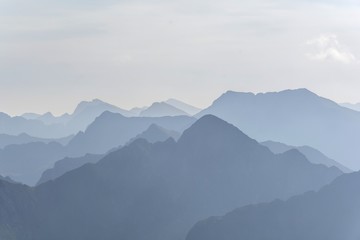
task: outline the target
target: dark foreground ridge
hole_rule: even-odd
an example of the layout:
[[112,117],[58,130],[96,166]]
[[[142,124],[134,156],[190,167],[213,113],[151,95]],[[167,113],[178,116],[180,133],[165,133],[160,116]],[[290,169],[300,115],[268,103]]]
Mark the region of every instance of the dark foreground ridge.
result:
[[172,240],[185,239],[187,233],[197,221],[215,215],[221,215],[241,206],[279,199],[284,199],[311,190],[317,190],[343,173],[339,169],[311,164],[302,154],[295,150],[278,155],[273,154],[270,150],[249,137],[232,125],[214,116],[205,115],[184,132],[177,143],[172,139],[152,144],[142,139],[136,140],[131,144],[109,154],[95,164],[87,164],[56,179],[32,188],[10,183],[0,182],[0,233],[18,240],[76,240],[80,239],[95,240],[101,239],[114,240],[122,239],[135,240]]

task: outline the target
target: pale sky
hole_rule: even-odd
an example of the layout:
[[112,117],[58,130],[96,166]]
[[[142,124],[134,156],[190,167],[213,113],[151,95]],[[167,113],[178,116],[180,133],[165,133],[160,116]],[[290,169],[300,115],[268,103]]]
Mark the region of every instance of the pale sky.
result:
[[291,88],[307,88],[321,95],[339,102],[360,102],[360,5],[357,0],[159,0],[72,0],[0,0],[0,112],[14,114],[51,111],[56,114],[72,111],[79,101],[98,98],[126,109],[131,107],[148,105],[152,102],[174,98],[202,107],[208,106],[214,99],[227,90],[256,92],[275,91]]

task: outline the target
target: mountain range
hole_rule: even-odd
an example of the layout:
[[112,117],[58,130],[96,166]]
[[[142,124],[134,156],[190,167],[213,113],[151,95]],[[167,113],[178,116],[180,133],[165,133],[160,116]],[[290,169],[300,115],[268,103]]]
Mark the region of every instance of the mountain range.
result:
[[296,146],[311,146],[350,169],[355,170],[360,169],[360,148],[357,146],[360,141],[360,112],[355,111],[341,106],[331,100],[323,98],[306,89],[298,89],[294,90],[287,90],[279,92],[259,93],[257,94],[228,91],[214,101],[212,105],[195,116],[200,117],[207,114],[213,114],[231,123],[240,128],[247,134],[259,141],[265,141],[270,140]]
[[236,240],[240,239],[255,240],[261,239],[274,240],[284,239],[301,240],[317,240],[321,239],[332,240],[358,240],[360,237],[360,190],[359,186],[360,182],[360,172],[346,174],[338,178],[329,185],[324,187],[318,192],[310,192],[300,196],[294,197],[287,201],[277,201],[262,204],[245,206],[220,217],[212,217],[198,223],[194,226],[187,236],[186,240]]
[[[29,142],[22,144],[17,144],[7,145],[4,149],[0,150],[0,175],[9,176],[16,181],[27,184],[32,186],[38,182],[43,172],[48,169],[52,168],[55,162],[66,157],[80,157],[86,154],[104,154],[110,150],[126,144],[132,139],[143,132],[144,137],[151,141],[161,137],[166,138],[171,137],[175,137],[194,122],[194,118],[185,116],[150,118],[140,117],[125,117],[118,113],[104,112],[83,132],[77,134],[64,146],[55,142],[40,142],[34,138],[35,142]],[[156,131],[145,132],[152,124],[156,124],[160,133],[156,133]]]
[[[86,164],[55,179],[31,188],[26,186],[0,181],[0,235],[5,239],[69,240],[86,239],[172,240],[185,239],[186,234],[193,224],[200,220],[210,216],[223,214],[237,207],[280,199],[285,200],[292,196],[311,190],[317,190],[329,183],[342,174],[339,168],[310,163],[298,150],[291,150],[281,154],[274,154],[268,149],[246,135],[234,126],[214,116],[206,115],[190,126],[176,142],[171,138],[163,142],[150,143],[143,139],[139,139],[120,149],[113,151],[94,164]],[[115,114],[103,113],[105,119]]]
[[287,145],[282,143],[271,141],[265,141],[267,142],[262,142],[261,144],[269,148],[272,152],[276,154],[283,153],[292,149],[296,149],[304,155],[311,163],[318,164],[322,164],[329,167],[335,166],[345,173],[349,173],[352,172],[352,171],[336,161],[328,157],[316,149],[313,148],[308,146],[299,146],[299,147]]
[[43,172],[40,179],[38,180],[37,185],[39,185],[48,181],[53,180],[61,176],[70,171],[80,167],[88,163],[95,163],[105,156],[106,155],[97,154],[99,155],[93,154],[86,154],[85,156],[73,158],[67,157],[63,159],[56,161],[53,167],[48,169]]
[[89,125],[85,132],[80,132],[71,140],[67,146],[68,151],[70,156],[81,156],[85,153],[102,154],[113,148],[123,145],[129,141],[130,139],[135,137],[149,128],[153,123],[163,128],[171,131],[180,132],[180,133],[192,124],[196,119],[188,116],[158,117],[125,117],[121,114],[109,112],[105,112]]
[[53,139],[64,138],[76,134],[80,131],[85,131],[88,126],[98,117],[103,113],[107,111],[115,113],[119,113],[127,117],[144,116],[151,117],[174,116],[184,115],[189,116],[200,111],[199,109],[175,99],[170,99],[166,101],[152,104],[150,107],[139,108],[135,108],[131,110],[126,110],[97,99],[90,101],[83,101],[78,104],[73,113],[70,114],[66,113],[60,116],[54,116],[52,113],[48,112],[44,114],[28,113],[23,114],[20,116],[12,117],[4,113],[0,113],[0,134],[5,134],[13,136],[17,136],[22,134],[26,134],[33,137]]
[[180,116],[184,115],[185,116],[189,115],[189,114],[165,102],[155,102],[149,107],[143,110],[139,113],[139,116],[146,117],[154,117],[173,116]]
[[36,142],[48,143],[52,142],[56,142],[61,144],[62,145],[67,145],[71,139],[72,139],[73,135],[71,135],[67,137],[56,139],[50,139],[33,137],[27,134],[23,133],[16,136],[5,134],[0,134],[0,149],[5,147],[9,145],[18,145]]
[[[43,172],[41,177],[37,184],[41,184],[50,180],[53,180],[72,170],[77,168],[87,163],[95,163],[101,159],[105,154],[87,154],[81,157],[73,158],[67,157],[63,159],[56,162],[53,167]],[[138,139],[144,139],[151,143],[160,142],[167,140],[168,138],[172,138],[176,140],[180,137],[180,133],[163,128],[155,124],[151,124],[149,128],[135,137],[129,140],[129,144],[130,143]]]

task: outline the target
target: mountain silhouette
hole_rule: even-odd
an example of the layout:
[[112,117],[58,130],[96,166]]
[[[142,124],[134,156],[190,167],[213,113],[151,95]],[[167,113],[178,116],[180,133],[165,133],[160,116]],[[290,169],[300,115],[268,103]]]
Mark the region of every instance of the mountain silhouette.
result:
[[101,159],[104,155],[87,154],[81,157],[75,158],[73,158],[67,157],[56,162],[55,163],[53,167],[43,172],[41,177],[37,183],[37,185],[41,184],[50,180],[53,180],[59,177],[68,172],[84,165],[88,163],[95,163]]
[[72,133],[67,132],[62,124],[58,124],[48,125],[39,120],[35,119],[26,119],[22,117],[12,117],[4,113],[0,113],[0,134],[12,135],[14,136],[19,135],[25,133],[31,136],[41,138],[61,138],[66,137],[72,134]]
[[301,146],[305,145],[312,146],[331,158],[335,159],[343,165],[355,170],[360,169],[360,162],[356,160],[360,158],[360,148],[357,146],[360,141],[360,113],[340,106],[336,103],[330,100],[321,97],[313,93],[306,89],[298,89],[294,90],[287,90],[279,92],[261,93],[257,94],[236,92],[228,91],[212,103],[212,105],[198,114],[197,118],[207,114],[213,114],[235,125],[240,128],[247,134],[259,141],[265,141],[270,139],[279,142],[284,142],[290,145],[297,146]]
[[8,176],[4,177],[0,175],[0,179],[1,181],[5,181],[11,183],[18,183],[16,182],[9,177]]
[[168,138],[172,138],[175,140],[177,140],[180,136],[181,135],[179,132],[168,130],[155,124],[151,124],[148,129],[143,132],[135,137],[129,141],[132,142],[136,140],[141,138],[146,140],[150,143],[161,142],[167,140]]
[[139,116],[141,112],[147,109],[149,107],[136,107],[129,110],[134,116]]
[[[81,157],[75,158],[71,158],[67,157],[61,160],[57,161],[54,165],[54,167],[45,171],[44,172],[41,177],[37,184],[38,185],[43,183],[47,181],[55,179],[70,171],[79,167],[87,163],[95,163],[101,159],[105,155],[101,154],[87,154]],[[174,131],[168,130],[159,126],[152,124],[148,129],[130,140],[130,143],[138,139],[144,139],[151,143],[159,142],[167,140],[169,138],[178,139],[180,135],[179,133]]]
[[63,158],[66,156],[65,147],[59,143],[53,142],[48,143],[38,142],[32,142],[34,143],[29,143],[17,145],[11,145],[7,146],[3,149],[0,149],[0,175],[8,176],[17,182],[25,183],[29,185],[33,185],[37,182],[43,171],[51,167],[55,161]]
[[345,173],[349,173],[352,172],[351,170],[339,163],[332,159],[331,159],[319,151],[311,147],[307,146],[299,146],[301,147],[290,146],[282,143],[271,141],[266,141],[261,143],[263,145],[269,148],[272,152],[276,154],[283,153],[292,149],[296,149],[300,152],[305,155],[308,160],[312,163],[317,164],[321,164],[325,165],[329,167],[335,166],[336,167]]
[[[287,199],[293,195],[320,188],[342,174],[337,168],[311,164],[298,150],[291,150],[283,154],[275,155],[268,149],[249,137],[232,125],[214,116],[207,115],[197,121],[183,133],[178,142],[170,138],[166,141],[152,144],[143,139],[139,139],[120,149],[110,153],[95,164],[86,164],[81,167],[66,173],[60,177],[31,189],[21,186],[8,184],[0,185],[0,199],[6,199],[6,204],[0,204],[0,232],[13,235],[20,240],[36,239],[41,240],[50,239],[55,240],[92,239],[171,240],[184,239],[187,232],[198,220],[214,215],[219,215],[241,206],[278,199]],[[106,113],[105,118],[114,114]]]
[[[15,117],[9,125],[14,125],[12,128],[16,129],[15,132],[8,133],[8,131],[0,129],[0,133],[6,133],[14,135],[19,134],[23,132],[38,137],[57,138],[78,133],[79,131],[83,131],[99,116],[104,112],[108,111],[121,114],[125,116],[135,116],[131,112],[102,101],[98,99],[95,99],[91,101],[83,101],[78,104],[73,113],[69,114],[64,114],[58,117],[55,116],[49,112],[42,115],[38,114],[30,113],[23,114],[22,117],[24,124],[27,123],[28,127],[19,128],[19,124],[15,124]],[[40,126],[35,127],[35,123]],[[22,132],[18,133],[20,129]],[[0,121],[1,123],[1,116]]]
[[[181,132],[195,121],[192,117],[187,117],[140,118],[140,117],[128,118],[116,113],[106,112],[94,121],[85,132],[81,132],[72,138],[70,142],[65,146],[42,139],[32,139],[37,141],[31,142],[32,138],[24,137],[30,141],[23,144],[13,144],[7,145],[2,151],[0,148],[0,174],[8,176],[19,182],[32,186],[38,182],[43,172],[48,169],[52,168],[55,162],[66,157],[74,158],[83,156],[88,153],[99,154],[104,154],[111,150],[127,143],[130,139],[135,137],[150,126],[155,123],[160,126],[164,126],[168,129],[173,129],[178,132]],[[68,168],[73,169],[73,165],[69,164]],[[169,130],[167,132],[172,134],[173,132]]]
[[126,143],[132,138],[143,132],[153,124],[160,126],[166,129],[172,130],[177,132],[181,132],[192,124],[196,119],[186,116],[164,117],[125,117],[121,114],[108,112],[105,112],[100,116],[87,128],[85,132],[81,132],[74,137],[67,146],[70,156],[81,156],[85,153],[102,154],[115,147],[117,147]]
[[185,116],[189,115],[189,114],[167,103],[163,102],[156,102],[151,105],[151,106],[140,112],[139,116],[146,117],[154,117],[173,116]]
[[27,134],[23,133],[16,136],[9,135],[5,134],[0,134],[0,148],[3,148],[9,145],[20,144],[24,144],[34,142],[42,142],[44,143],[57,142],[63,145],[67,145],[70,140],[71,140],[73,136],[71,135],[67,137],[58,139],[50,139],[33,137]]
[[201,110],[201,109],[188,104],[183,102],[176,99],[172,99],[172,98],[167,100],[164,102],[175,107],[187,113],[187,114],[192,116],[200,112]]
[[360,172],[342,175],[329,185],[324,187],[318,193],[310,192],[300,196],[294,197],[287,201],[275,201],[271,203],[247,206],[233,211],[221,217],[212,217],[198,223],[191,230],[188,235],[187,240],[232,240],[245,239],[249,240],[262,239],[274,240],[283,239],[301,240],[305,239],[310,240],[317,240],[321,239],[334,240],[344,239],[349,240],[358,240],[360,237],[360,191],[359,187],[360,181]]
[[78,105],[72,114],[70,119],[67,125],[75,129],[77,129],[77,131],[84,131],[89,124],[93,122],[96,118],[106,111],[112,112],[115,113],[119,113],[125,116],[132,116],[132,114],[128,111],[107,103],[102,101],[98,99],[95,99],[90,102],[84,101],[78,104]]

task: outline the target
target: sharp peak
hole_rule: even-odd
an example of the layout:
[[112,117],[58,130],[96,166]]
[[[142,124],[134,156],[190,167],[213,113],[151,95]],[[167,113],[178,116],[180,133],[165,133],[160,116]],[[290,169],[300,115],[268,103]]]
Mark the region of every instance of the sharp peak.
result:
[[295,154],[304,156],[305,158],[305,155],[299,151],[299,150],[295,148],[292,148],[280,154],[287,155],[291,155]]
[[196,121],[197,122],[211,121],[215,121],[222,122],[228,124],[229,124],[229,123],[222,119],[214,115],[210,114],[206,114]]
[[232,129],[245,135],[243,132],[233,125],[218,117],[214,115],[208,114],[203,116],[194,123],[186,130],[185,130],[183,135],[185,135],[190,132],[194,130],[201,129],[210,130],[206,132],[216,131],[219,131],[219,129]]
[[120,113],[114,112],[112,112],[107,110],[105,111],[99,115],[96,119],[101,118],[103,118],[115,116],[119,117],[126,118],[125,116]]

